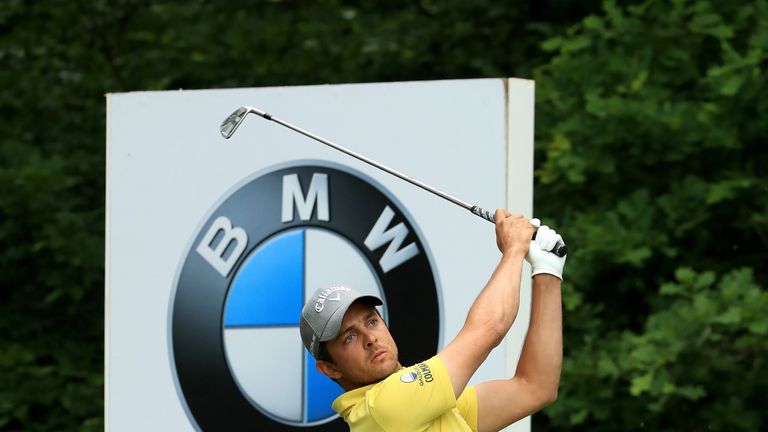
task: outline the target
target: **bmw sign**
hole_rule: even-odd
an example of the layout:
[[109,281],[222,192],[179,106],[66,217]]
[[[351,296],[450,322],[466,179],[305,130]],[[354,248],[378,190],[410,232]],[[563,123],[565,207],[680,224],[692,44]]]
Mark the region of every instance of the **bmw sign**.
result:
[[200,226],[182,260],[172,296],[170,316],[171,356],[178,392],[194,425],[205,431],[247,431],[347,430],[330,405],[343,390],[314,369],[314,359],[304,350],[298,330],[300,312],[306,297],[319,287],[345,282],[385,300],[382,312],[399,347],[402,364],[414,364],[436,354],[441,326],[438,282],[427,244],[405,208],[387,191],[371,179],[344,166],[328,162],[306,161],[272,167],[249,178],[220,200]]

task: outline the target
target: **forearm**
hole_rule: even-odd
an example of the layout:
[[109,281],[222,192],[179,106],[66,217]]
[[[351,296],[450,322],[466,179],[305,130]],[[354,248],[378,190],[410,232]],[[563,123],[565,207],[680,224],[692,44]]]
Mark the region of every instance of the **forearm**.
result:
[[464,325],[458,335],[438,354],[447,368],[456,398],[460,395],[470,378],[489,354],[503,339],[516,317],[519,305],[519,294],[523,259],[527,253],[534,227],[521,215],[512,215],[501,209],[497,209],[495,217],[497,245],[502,253],[502,257],[492,276],[471,307]]
[[561,280],[553,276],[542,274],[534,277],[533,281],[531,315],[530,323],[517,369],[516,376],[531,384],[537,393],[541,392],[543,399],[548,402],[556,397],[559,382],[562,363],[562,319]]
[[547,252],[562,237],[547,226],[541,226],[534,241],[530,245],[526,259],[531,263],[533,278],[531,317],[515,376],[510,379],[488,381],[477,385],[478,411],[478,431],[483,432],[497,431],[541,409],[556,400],[562,363],[562,323],[561,280],[565,257],[556,257]]
[[462,393],[469,379],[490,353],[501,341],[515,319],[519,305],[519,292],[522,268],[522,257],[510,254],[504,256],[486,285],[471,307],[464,325],[458,335],[439,354],[450,376],[456,398]]
[[519,299],[523,257],[513,253],[503,255],[492,276],[471,307],[462,331],[465,331],[488,334],[487,347],[488,351],[497,346],[509,330],[516,317],[519,307]]

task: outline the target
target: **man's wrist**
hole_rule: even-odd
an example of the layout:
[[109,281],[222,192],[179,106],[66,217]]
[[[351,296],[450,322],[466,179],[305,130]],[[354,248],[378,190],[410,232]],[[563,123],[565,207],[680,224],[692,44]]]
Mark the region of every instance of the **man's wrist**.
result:
[[533,280],[536,285],[545,286],[560,286],[562,282],[562,279],[555,275],[547,273],[538,273],[533,276]]
[[527,251],[520,249],[508,249],[502,253],[502,260],[510,260],[515,261],[519,260],[521,261],[526,257]]

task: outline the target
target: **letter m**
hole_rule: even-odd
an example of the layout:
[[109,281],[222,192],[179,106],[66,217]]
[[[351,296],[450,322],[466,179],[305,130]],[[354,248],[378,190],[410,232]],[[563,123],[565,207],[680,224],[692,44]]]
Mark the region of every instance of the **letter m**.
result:
[[298,208],[298,214],[300,219],[304,221],[311,219],[314,208],[317,207],[317,218],[321,221],[329,221],[328,181],[327,174],[314,173],[312,178],[308,192],[306,197],[304,196],[299,179],[298,174],[291,174],[283,176],[282,215],[281,219],[283,223],[291,222],[294,218],[294,203]]
[[387,230],[394,216],[394,211],[388,206],[386,206],[374,226],[363,243],[372,251],[388,243],[388,246],[379,262],[385,274],[400,265],[415,256],[419,253],[418,248],[413,242],[403,248],[400,248],[409,232],[405,225],[402,222]]

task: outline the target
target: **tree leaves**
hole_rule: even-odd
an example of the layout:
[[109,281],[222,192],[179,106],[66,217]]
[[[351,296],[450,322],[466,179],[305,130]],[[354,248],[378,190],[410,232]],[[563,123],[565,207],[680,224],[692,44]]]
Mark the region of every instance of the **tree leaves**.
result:
[[[390,1],[386,2],[280,1],[73,0],[66,2],[5,0],[0,8],[0,208],[0,273],[2,280],[0,299],[0,429],[14,431],[103,430],[103,281],[105,145],[105,93],[141,90],[161,90],[479,77],[530,76],[530,69],[548,57],[538,50],[539,36],[557,31],[600,4],[595,0],[511,5],[492,1]],[[580,295],[573,291],[572,305]]]
[[4,430],[102,430],[104,92],[509,76],[536,78],[536,212],[563,233],[571,248],[563,291],[566,353],[558,402],[533,419],[535,430],[628,430],[644,428],[667,430],[759,430],[766,425],[766,282],[768,274],[768,158],[765,148],[768,124],[768,3],[691,0],[622,2],[560,1],[510,4],[490,1],[340,2],[117,0],[113,1],[27,2],[8,0],[0,10],[0,225],[2,290],[0,294],[0,427]]
[[766,330],[768,263],[768,155],[763,147],[768,124],[757,119],[768,118],[766,79],[768,9],[765,1],[729,5],[705,1],[645,2],[625,7],[608,0],[602,12],[584,19],[566,33],[544,42],[542,48],[555,54],[550,62],[537,69],[537,213],[560,216],[553,222],[572,246],[568,263],[565,293],[566,352],[559,402],[544,411],[549,421],[539,421],[539,427],[581,430],[676,429],[757,430],[765,426],[764,402],[768,379],[761,371],[768,353],[761,336]]

